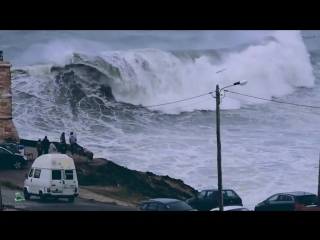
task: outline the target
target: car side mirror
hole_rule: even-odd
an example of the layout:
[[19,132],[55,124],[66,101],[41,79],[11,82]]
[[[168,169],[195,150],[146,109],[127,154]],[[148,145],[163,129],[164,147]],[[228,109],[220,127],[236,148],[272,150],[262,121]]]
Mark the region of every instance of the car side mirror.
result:
[[28,174],[26,173],[25,175],[25,179],[28,179]]

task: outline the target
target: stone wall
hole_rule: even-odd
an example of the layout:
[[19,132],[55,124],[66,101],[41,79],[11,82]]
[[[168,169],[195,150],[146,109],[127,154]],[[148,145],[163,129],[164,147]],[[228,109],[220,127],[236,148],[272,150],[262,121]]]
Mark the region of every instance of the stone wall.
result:
[[12,107],[11,84],[11,63],[7,62],[0,61],[0,141],[6,140],[12,142],[19,143],[20,141],[18,133],[12,119],[13,119],[12,114]]

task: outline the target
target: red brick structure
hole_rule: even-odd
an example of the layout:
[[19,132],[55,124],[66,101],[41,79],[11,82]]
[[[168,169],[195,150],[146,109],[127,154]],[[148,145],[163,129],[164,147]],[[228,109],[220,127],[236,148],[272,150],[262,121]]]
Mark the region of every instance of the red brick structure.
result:
[[0,61],[0,141],[2,140],[6,140],[12,142],[19,143],[20,141],[18,133],[15,126],[13,122],[12,111],[12,106],[11,83],[11,64],[8,62]]

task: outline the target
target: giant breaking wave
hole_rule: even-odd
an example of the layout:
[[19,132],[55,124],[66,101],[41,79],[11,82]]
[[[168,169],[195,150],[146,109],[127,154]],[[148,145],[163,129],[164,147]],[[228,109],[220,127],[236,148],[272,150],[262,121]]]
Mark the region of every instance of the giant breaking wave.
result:
[[[54,113],[55,108],[64,107],[64,111],[72,119],[91,110],[109,115],[121,109],[134,108],[135,105],[149,106],[183,99],[206,93],[215,89],[215,85],[226,86],[243,79],[249,80],[245,87],[239,87],[233,91],[265,98],[280,97],[293,92],[296,87],[314,87],[314,78],[308,52],[299,31],[276,31],[273,36],[267,37],[262,41],[247,45],[243,45],[230,49],[221,49],[197,51],[162,51],[154,49],[142,49],[127,51],[109,51],[94,55],[69,52],[59,53],[59,58],[51,61],[13,70],[12,77],[14,86],[13,91],[17,97],[32,100],[33,98],[44,99],[54,103],[46,107],[49,112]],[[150,108],[149,110],[158,111],[169,114],[178,114],[182,112],[198,110],[215,110],[214,102],[205,97],[175,104]],[[222,104],[223,109],[236,109],[249,102],[232,98],[225,98]],[[15,112],[25,112],[28,108],[24,103],[16,101]],[[221,69],[228,69],[219,74],[214,74]]]

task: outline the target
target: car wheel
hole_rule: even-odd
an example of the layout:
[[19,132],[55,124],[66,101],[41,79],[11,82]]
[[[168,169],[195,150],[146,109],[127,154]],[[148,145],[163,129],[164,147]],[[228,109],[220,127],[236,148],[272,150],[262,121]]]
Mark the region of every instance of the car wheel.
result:
[[17,161],[15,161],[13,165],[13,168],[17,170],[18,170],[22,168],[22,166],[21,162]]
[[40,202],[41,201],[45,201],[46,199],[41,190],[39,193]]
[[24,198],[27,200],[31,199],[30,198],[30,194],[29,194],[27,189],[25,187],[24,190]]
[[75,199],[74,197],[69,197],[68,200],[70,203],[73,203]]

